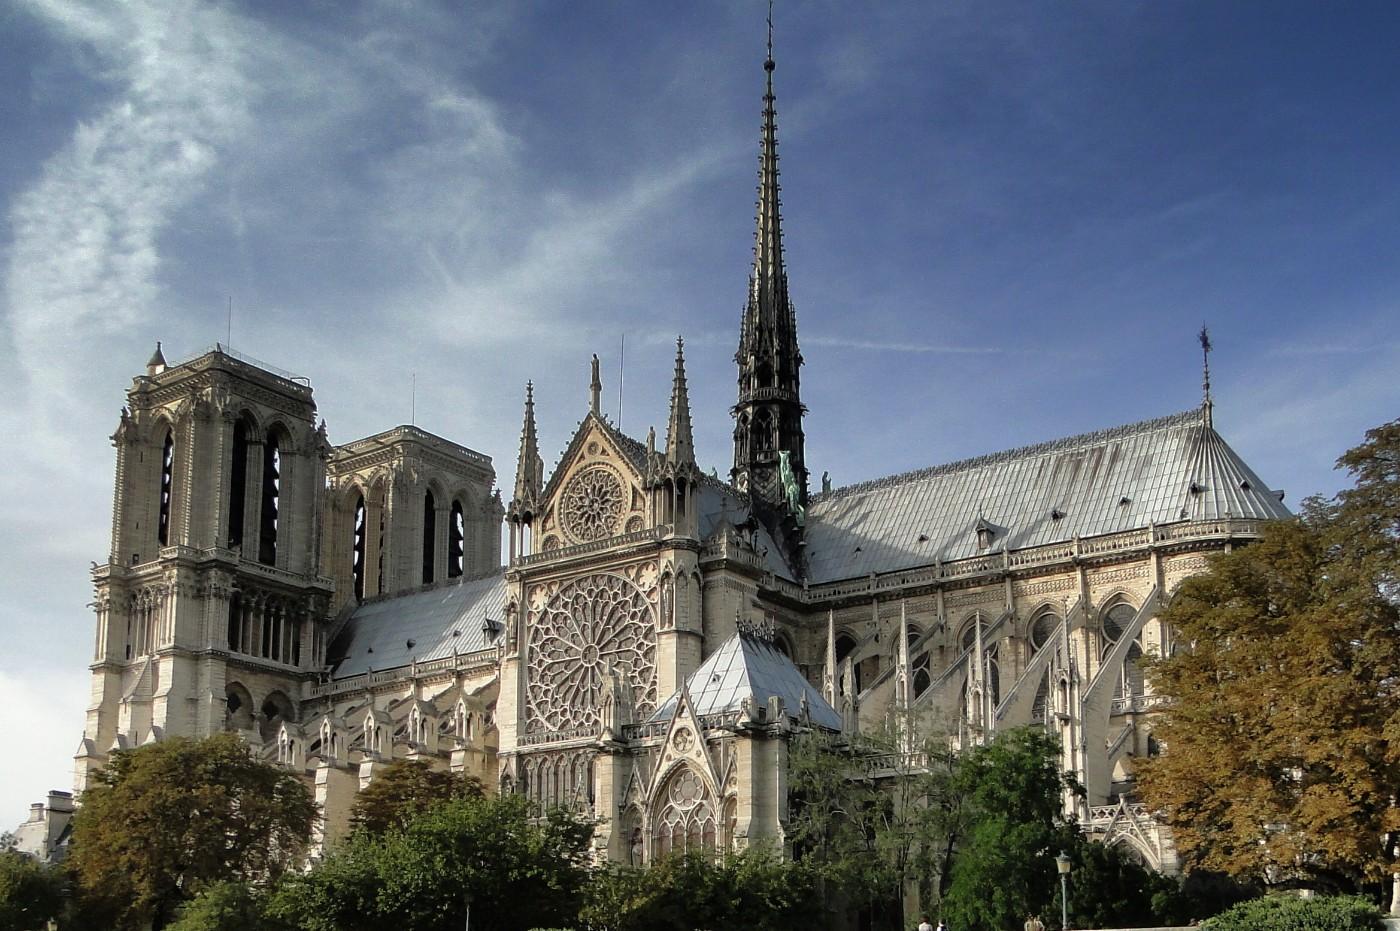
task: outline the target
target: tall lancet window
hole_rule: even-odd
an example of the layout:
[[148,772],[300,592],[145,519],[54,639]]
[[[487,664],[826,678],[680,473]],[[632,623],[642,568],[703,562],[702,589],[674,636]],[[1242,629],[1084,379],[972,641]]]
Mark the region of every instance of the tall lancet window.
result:
[[264,445],[262,484],[262,499],[258,562],[268,565],[275,565],[277,552],[280,497],[280,470],[281,462],[278,435],[270,432]]
[[434,580],[436,531],[436,508],[434,496],[430,490],[425,492],[424,502],[422,559],[422,584],[431,584]]
[[230,467],[230,489],[228,530],[230,547],[242,546],[245,520],[245,507],[247,484],[248,432],[246,422],[241,419],[234,426]]
[[464,573],[465,539],[465,529],[463,508],[459,500],[453,500],[451,512],[451,520],[449,532],[449,547],[447,573],[449,577],[461,577]]
[[160,496],[158,526],[158,540],[161,547],[169,544],[173,482],[174,444],[173,431],[167,430],[163,446],[161,461]]
[[366,522],[367,515],[364,497],[359,495],[354,512],[352,548],[352,574],[354,595],[357,600],[363,600],[365,592],[365,556],[367,529]]

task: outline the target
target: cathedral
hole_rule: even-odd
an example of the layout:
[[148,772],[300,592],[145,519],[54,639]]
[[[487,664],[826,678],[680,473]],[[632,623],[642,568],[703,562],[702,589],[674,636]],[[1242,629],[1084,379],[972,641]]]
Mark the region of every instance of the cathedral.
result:
[[1214,429],[1208,389],[1201,408],[843,487],[813,486],[804,450],[803,360],[784,258],[771,43],[765,69],[754,258],[737,346],[732,461],[725,475],[696,462],[683,344],[678,340],[665,435],[627,436],[603,413],[596,356],[588,408],[557,462],[543,460],[529,385],[510,500],[504,500],[490,457],[410,425],[342,444],[331,443],[308,382],[220,347],[170,365],[160,346],[131,387],[117,429],[111,552],[93,571],[96,619],[90,706],[75,768],[78,792],[114,752],[171,736],[237,731],[262,755],[306,779],[322,808],[321,845],[344,834],[355,795],[391,761],[410,758],[477,777],[491,790],[592,813],[597,857],[639,864],[674,851],[785,844],[788,819],[787,761],[792,736],[813,729],[849,734],[916,720],[962,747],[1022,724],[1048,728],[1087,794],[1064,799],[1086,829],[1162,871],[1177,867],[1169,838],[1135,800],[1134,760],[1154,754],[1152,693],[1138,660],[1177,648],[1158,613],[1182,580],[1289,511]]

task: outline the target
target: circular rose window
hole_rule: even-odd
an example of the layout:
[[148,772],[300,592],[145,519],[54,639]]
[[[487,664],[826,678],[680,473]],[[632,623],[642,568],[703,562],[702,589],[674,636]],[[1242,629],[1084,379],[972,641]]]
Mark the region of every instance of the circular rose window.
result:
[[577,473],[567,484],[561,498],[561,521],[566,532],[578,542],[589,542],[610,537],[617,533],[625,512],[625,493],[622,481],[609,469],[599,465]]

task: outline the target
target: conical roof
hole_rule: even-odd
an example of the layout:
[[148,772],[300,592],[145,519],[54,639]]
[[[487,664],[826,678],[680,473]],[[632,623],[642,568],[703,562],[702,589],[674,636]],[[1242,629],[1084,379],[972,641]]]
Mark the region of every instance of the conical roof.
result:
[[[795,721],[800,717],[804,696],[812,723],[831,730],[841,730],[841,717],[781,651],[768,641],[745,633],[737,633],[719,647],[686,681],[685,686],[695,713],[700,716],[740,710],[748,697],[759,707],[766,707],[771,696],[782,698],[786,714]],[[679,690],[664,702],[650,718],[651,722],[667,721],[676,714],[680,695]]]

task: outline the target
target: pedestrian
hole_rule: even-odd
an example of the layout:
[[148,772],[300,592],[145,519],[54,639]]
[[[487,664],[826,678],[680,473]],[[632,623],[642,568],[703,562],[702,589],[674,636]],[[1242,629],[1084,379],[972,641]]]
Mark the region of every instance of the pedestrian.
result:
[[1038,917],[1032,914],[1028,914],[1027,918],[1024,924],[1024,931],[1045,931],[1045,927]]
[[933,927],[929,922],[927,916],[921,918],[917,931],[933,931]]
[[948,931],[947,927],[944,921],[941,918],[936,931]]

